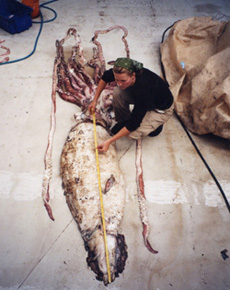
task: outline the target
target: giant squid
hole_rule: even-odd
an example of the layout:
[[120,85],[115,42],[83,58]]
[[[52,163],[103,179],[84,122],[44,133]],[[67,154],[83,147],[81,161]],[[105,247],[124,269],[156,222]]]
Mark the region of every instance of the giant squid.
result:
[[[76,115],[76,123],[70,131],[64,146],[61,157],[61,173],[64,192],[67,204],[78,226],[88,252],[87,263],[96,274],[97,279],[102,280],[106,286],[109,282],[102,226],[102,220],[98,189],[95,154],[95,147],[93,139],[93,127],[92,116],[87,110],[88,106],[93,99],[97,85],[106,67],[101,44],[97,39],[99,34],[107,33],[114,29],[121,29],[124,33],[122,40],[125,46],[126,56],[130,57],[129,47],[126,38],[128,31],[123,26],[113,26],[106,30],[96,30],[92,39],[94,46],[92,59],[86,62],[81,44],[81,40],[76,30],[72,28],[68,30],[66,36],[61,40],[56,40],[56,47],[57,55],[54,61],[52,95],[51,128],[50,128],[47,149],[45,155],[45,168],[42,193],[43,201],[49,216],[53,221],[54,218],[50,204],[49,185],[52,175],[52,155],[53,139],[56,123],[55,115],[56,109],[56,93],[64,100],[72,103],[81,108],[81,114]],[[125,189],[123,177],[117,159],[115,145],[112,145],[108,152],[100,155],[100,162],[101,182],[103,194],[106,230],[111,276],[111,282],[124,270],[127,254],[127,247],[124,236],[119,233],[125,205]],[[99,143],[108,139],[113,118],[112,111],[112,93],[115,83],[109,83],[103,92],[95,112],[96,120],[96,130]],[[143,236],[145,245],[150,252],[157,253],[151,246],[148,239],[150,231],[150,226],[148,222],[145,200],[143,173],[141,158],[141,140],[136,140],[136,178],[140,215],[143,227]],[[66,40],[72,36],[75,42],[71,55],[66,62],[63,47]],[[89,74],[86,69],[87,65],[94,70],[93,76]]]

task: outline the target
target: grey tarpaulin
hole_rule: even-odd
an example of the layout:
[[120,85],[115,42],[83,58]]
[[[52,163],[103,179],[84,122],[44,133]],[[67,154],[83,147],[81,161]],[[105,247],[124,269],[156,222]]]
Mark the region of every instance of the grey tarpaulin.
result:
[[226,138],[230,138],[230,22],[213,21],[210,17],[195,17],[179,21],[173,25],[166,40],[161,44],[161,56],[167,80],[175,99],[175,111],[189,130],[199,135],[210,133]]

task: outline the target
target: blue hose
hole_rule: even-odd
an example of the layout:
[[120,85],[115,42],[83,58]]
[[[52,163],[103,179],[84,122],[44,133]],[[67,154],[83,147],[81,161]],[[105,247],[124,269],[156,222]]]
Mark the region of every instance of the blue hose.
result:
[[34,47],[31,53],[26,56],[22,58],[6,62],[2,63],[0,63],[0,65],[2,65],[14,63],[25,60],[26,59],[30,57],[35,53],[38,41],[42,31],[43,25],[45,23],[47,23],[53,21],[57,18],[57,14],[56,11],[51,8],[46,6],[46,5],[57,1],[59,0],[53,0],[44,3],[38,6],[41,8],[44,8],[50,10],[54,13],[54,17],[51,19],[44,21],[43,19],[43,15],[40,9],[40,15],[41,21],[32,21],[32,23],[39,24],[40,24],[39,32],[38,33],[35,42]]

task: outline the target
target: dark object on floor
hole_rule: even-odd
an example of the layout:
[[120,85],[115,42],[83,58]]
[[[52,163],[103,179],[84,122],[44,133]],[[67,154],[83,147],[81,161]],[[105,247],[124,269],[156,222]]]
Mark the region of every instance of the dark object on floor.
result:
[[127,121],[123,121],[116,123],[111,129],[111,133],[114,135],[117,133],[125,126],[126,122]]
[[230,257],[227,255],[228,250],[224,249],[226,250],[221,251],[221,255],[224,260],[225,260]]
[[149,132],[149,135],[147,136],[154,137],[160,134],[163,128],[163,125],[159,126],[154,132],[153,130],[150,134]]
[[33,9],[15,0],[0,0],[0,27],[6,31],[12,34],[17,33],[19,33],[29,28],[32,24],[31,16],[30,14],[33,10]]

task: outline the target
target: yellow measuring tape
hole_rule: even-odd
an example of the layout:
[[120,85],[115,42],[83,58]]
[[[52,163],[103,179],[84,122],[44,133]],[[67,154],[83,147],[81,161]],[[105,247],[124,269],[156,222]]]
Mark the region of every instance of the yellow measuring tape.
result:
[[95,113],[93,113],[94,134],[95,145],[96,161],[97,167],[98,179],[100,198],[101,208],[102,222],[103,228],[104,240],[105,246],[106,260],[108,275],[108,282],[111,283],[111,277],[110,266],[108,250],[107,243],[106,231],[105,222],[104,212],[103,199],[101,185],[101,181],[99,163],[99,159],[97,146],[97,141],[96,126]]

